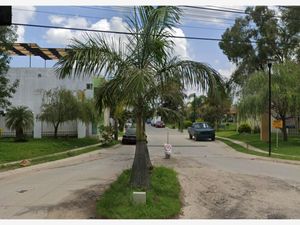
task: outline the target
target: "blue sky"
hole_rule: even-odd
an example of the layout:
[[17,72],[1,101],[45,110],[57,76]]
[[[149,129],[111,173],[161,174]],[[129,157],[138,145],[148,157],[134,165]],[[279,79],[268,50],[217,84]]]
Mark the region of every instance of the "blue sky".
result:
[[[130,8],[125,6],[110,7],[100,6],[40,6],[13,6],[13,22],[18,23],[25,23],[47,25],[67,26],[72,27],[89,28],[111,30],[119,30],[124,31],[125,18],[130,10]],[[179,36],[192,36],[201,37],[220,38],[226,28],[233,24],[234,18],[241,15],[236,14],[195,9],[186,9],[183,13],[183,17],[179,26],[176,30],[175,34]],[[234,68],[222,51],[218,46],[218,42],[214,41],[201,41],[197,40],[175,39],[175,50],[176,54],[209,64],[216,69],[223,75],[228,77]],[[40,28],[18,27],[19,42],[37,43],[41,47],[66,47],[70,37],[78,37],[81,33],[64,30],[57,30]],[[19,56],[13,58],[11,62],[11,67],[29,67],[29,57],[23,57]],[[32,67],[44,67],[44,61],[37,57],[32,57]],[[55,61],[47,61],[47,66],[53,65]],[[242,6],[230,6],[231,8],[242,9]]]

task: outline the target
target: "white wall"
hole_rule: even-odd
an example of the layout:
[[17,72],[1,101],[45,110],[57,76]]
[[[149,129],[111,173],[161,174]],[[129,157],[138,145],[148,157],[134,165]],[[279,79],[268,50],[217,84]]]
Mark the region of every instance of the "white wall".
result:
[[[93,90],[86,90],[87,83],[92,83],[92,78],[88,77],[74,79],[74,78],[59,79],[56,74],[54,68],[10,68],[7,75],[11,81],[18,79],[19,81],[19,85],[16,92],[10,100],[13,106],[17,106],[24,105],[30,108],[33,112],[35,117],[40,113],[42,100],[43,92],[44,91],[59,87],[67,89],[75,92],[78,90],[85,90],[86,97],[93,97]],[[59,128],[59,132],[77,132],[77,125],[76,121],[73,121],[62,124]],[[43,123],[42,124],[34,123],[36,124],[33,130],[37,132],[41,130],[45,132],[49,133],[53,131],[51,124]],[[9,130],[4,127],[4,118],[0,118],[0,128],[4,129],[7,133]],[[39,137],[41,136],[37,133],[33,136]]]

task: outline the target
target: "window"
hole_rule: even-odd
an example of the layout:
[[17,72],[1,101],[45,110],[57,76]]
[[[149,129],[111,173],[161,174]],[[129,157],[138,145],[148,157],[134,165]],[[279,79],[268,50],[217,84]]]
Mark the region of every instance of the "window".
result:
[[93,85],[91,84],[93,83],[87,83],[86,85],[86,89],[91,90]]

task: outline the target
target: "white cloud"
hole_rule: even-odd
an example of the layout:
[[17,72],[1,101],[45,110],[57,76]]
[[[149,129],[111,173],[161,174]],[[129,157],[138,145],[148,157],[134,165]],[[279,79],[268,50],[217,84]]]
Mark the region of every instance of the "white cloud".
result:
[[[49,19],[51,23],[60,26],[67,27],[82,28],[86,28],[98,30],[112,31],[116,31],[127,32],[127,25],[122,18],[118,17],[112,17],[110,20],[106,19],[102,19],[96,22],[97,23],[90,24],[85,18],[79,17],[71,19],[66,18],[61,16],[50,16]],[[81,39],[84,32],[80,31],[76,31],[57,29],[48,29],[44,37],[48,43],[61,45],[62,44],[66,45],[70,43],[71,39],[75,37]],[[188,43],[186,39],[173,38],[174,46],[172,53],[175,55],[185,59],[190,58],[188,51]],[[171,34],[177,36],[185,36],[184,32],[179,28],[174,28]],[[118,38],[119,37],[121,38],[123,43],[127,41],[124,35],[117,36],[114,34],[104,34],[109,40],[113,36]],[[117,42],[113,44],[118,44]]]
[[59,25],[63,23],[66,19],[65,17],[54,15],[53,15],[49,16],[49,18],[50,22],[54,25]]
[[[36,8],[33,6],[13,6],[12,9],[12,22],[15,23],[29,23],[34,17]],[[20,42],[24,42],[24,40],[25,28],[21,26],[17,26],[17,33],[18,37],[17,41]]]
[[[173,52],[172,52],[174,56],[180,56],[180,58],[185,59],[189,59],[190,57],[189,53],[188,52],[188,44],[187,39],[181,38],[172,38],[172,40],[174,43]],[[171,35],[178,36],[186,37],[182,29],[178,28],[174,28],[172,29],[174,30],[170,31]]]
[[[51,23],[57,25],[65,27],[83,28],[110,31],[108,30],[126,31],[126,25],[123,21],[123,19],[118,17],[114,17],[109,20],[105,19],[102,19],[93,24],[89,23],[85,18],[81,17],[71,18],[67,18],[59,16],[50,16],[49,19]],[[44,37],[48,43],[57,44],[62,44],[66,45],[70,43],[71,39],[77,37],[75,38],[80,39],[83,37],[84,31],[76,31],[57,29],[48,29]],[[111,36],[110,34],[106,34],[107,38]]]
[[236,67],[234,64],[230,63],[230,67],[219,69],[218,70],[219,73],[226,78],[230,78],[230,77],[234,71],[235,71]]

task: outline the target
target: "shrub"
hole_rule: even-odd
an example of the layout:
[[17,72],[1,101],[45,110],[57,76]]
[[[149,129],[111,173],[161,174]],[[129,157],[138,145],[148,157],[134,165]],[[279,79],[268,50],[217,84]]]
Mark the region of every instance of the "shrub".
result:
[[251,133],[251,127],[247,124],[241,124],[238,129],[238,132],[239,134],[244,133]]
[[260,133],[260,127],[259,126],[255,126],[253,130],[253,133]]
[[100,132],[101,136],[100,142],[103,144],[108,144],[112,142],[113,140],[113,134],[114,132],[112,127],[110,126],[105,126],[103,125],[99,127]]
[[196,122],[204,122],[204,119],[203,118],[200,118],[196,119]]
[[183,123],[185,129],[186,129],[191,126],[192,126],[193,122],[192,124],[192,121],[188,120],[185,120]]

